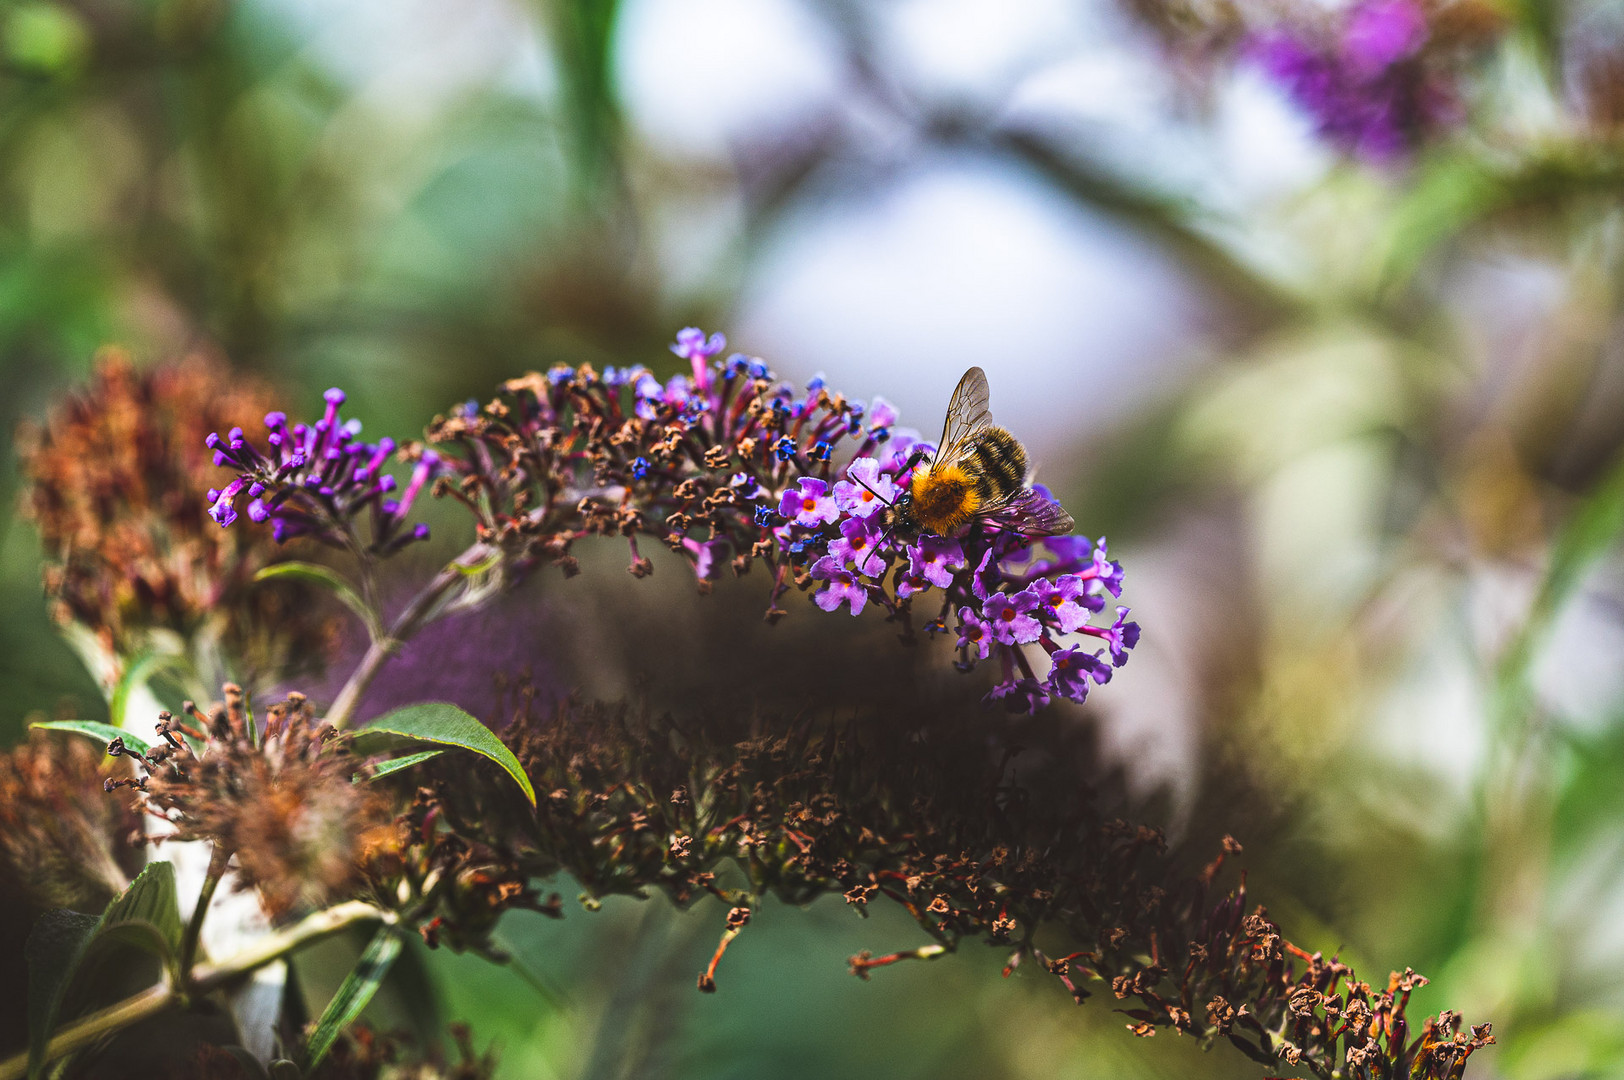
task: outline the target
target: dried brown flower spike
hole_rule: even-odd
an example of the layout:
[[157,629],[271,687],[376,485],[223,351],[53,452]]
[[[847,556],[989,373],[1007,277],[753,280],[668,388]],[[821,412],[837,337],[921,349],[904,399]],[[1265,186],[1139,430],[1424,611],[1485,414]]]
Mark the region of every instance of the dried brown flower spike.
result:
[[114,669],[152,644],[152,635],[170,632],[189,642],[219,635],[226,650],[253,672],[269,674],[310,666],[327,650],[331,628],[306,587],[282,581],[253,584],[253,574],[281,555],[267,536],[247,531],[226,532],[213,526],[206,515],[210,455],[202,440],[213,429],[258,421],[274,403],[264,386],[238,376],[202,354],[141,373],[123,350],[108,348],[98,355],[94,379],[84,393],[68,398],[42,426],[24,426],[18,440],[23,472],[31,483],[26,509],[38,526],[46,556],[44,582],[58,622],[88,629]]
[[23,886],[36,904],[95,910],[126,888],[140,861],[130,842],[140,826],[135,812],[104,796],[103,756],[79,738],[36,731],[28,741],[0,755],[0,875]]

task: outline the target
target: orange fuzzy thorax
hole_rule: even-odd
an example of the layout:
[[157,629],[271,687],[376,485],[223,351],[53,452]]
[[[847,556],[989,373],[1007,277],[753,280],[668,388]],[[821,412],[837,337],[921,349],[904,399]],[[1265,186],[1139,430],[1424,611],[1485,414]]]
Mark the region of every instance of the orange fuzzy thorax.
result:
[[941,536],[950,536],[972,519],[981,502],[975,481],[958,465],[946,465],[916,474],[911,480],[910,491],[913,499],[912,516],[922,530]]

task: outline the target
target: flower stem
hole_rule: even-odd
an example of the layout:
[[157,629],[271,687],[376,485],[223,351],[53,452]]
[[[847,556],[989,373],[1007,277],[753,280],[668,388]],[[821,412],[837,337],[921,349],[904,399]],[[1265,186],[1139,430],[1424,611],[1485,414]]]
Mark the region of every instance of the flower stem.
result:
[[349,724],[363,694],[391,655],[434,617],[436,606],[448,591],[465,578],[469,570],[482,564],[491,553],[487,544],[476,543],[447,565],[412,600],[396,619],[382,638],[371,642],[365,655],[332,704],[325,717],[328,723],[341,730]]
[[312,914],[287,929],[265,936],[225,962],[213,965],[200,965],[192,982],[192,990],[197,993],[211,992],[312,943],[330,936],[357,922],[376,920],[391,923],[399,921],[395,914],[363,901],[356,900],[342,903]]
[[218,885],[225,873],[231,856],[230,852],[216,844],[213,849],[207,871],[182,941],[178,969],[182,978],[188,978],[197,953],[202,927]]
[[[349,901],[312,914],[293,926],[263,938],[223,963],[200,966],[190,982],[189,992],[197,996],[221,988],[270,963],[319,940],[337,933],[355,923],[371,919],[394,922],[395,915],[362,901]],[[152,1016],[180,999],[180,991],[167,981],[62,1027],[51,1039],[44,1054],[47,1061],[58,1059],[110,1034]],[[15,1080],[27,1074],[28,1056],[26,1052],[0,1062],[0,1080]]]

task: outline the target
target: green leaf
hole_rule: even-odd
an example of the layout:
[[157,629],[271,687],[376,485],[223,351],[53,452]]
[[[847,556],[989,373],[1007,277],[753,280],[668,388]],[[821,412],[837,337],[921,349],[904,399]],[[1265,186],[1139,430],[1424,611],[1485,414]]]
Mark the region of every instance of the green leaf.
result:
[[356,1019],[376,992],[402,948],[402,940],[395,928],[386,926],[379,930],[346,978],[318,1020],[306,1048],[305,1073],[310,1072],[319,1064],[341,1032]]
[[102,722],[78,720],[39,722],[29,725],[34,728],[65,731],[84,735],[105,744],[111,743],[115,739],[121,738],[127,746],[143,754],[147,753],[151,748],[151,744],[144,739],[120,728]]
[[412,766],[441,755],[445,751],[439,750],[431,750],[411,754],[387,760],[373,766],[370,777],[357,775],[356,782],[368,779],[374,780]]
[[[118,682],[109,703],[109,715],[114,725],[122,726],[128,722],[127,714],[130,697],[162,670],[183,666],[182,657],[156,652],[146,652],[127,668]],[[126,742],[130,741],[126,735]]]
[[257,572],[254,581],[261,581],[282,577],[290,577],[306,581],[327,589],[361,618],[372,641],[379,641],[386,635],[377,614],[350,583],[335,571],[321,565],[299,561],[289,561],[270,565]]
[[155,954],[169,967],[180,950],[183,927],[178,905],[173,863],[157,862],[149,864],[124,893],[113,899],[99,917],[62,909],[45,912],[35,923],[24,949],[29,972],[29,1079],[36,1080],[48,1062],[45,1055],[60,1012],[77,976],[88,968],[90,959],[115,946],[129,946]]
[[427,702],[404,707],[379,718],[357,733],[357,739],[374,734],[392,734],[420,741],[465,748],[486,757],[498,764],[519,784],[532,806],[537,802],[534,789],[515,755],[480,721],[455,705],[447,702]]
[[46,1063],[45,1051],[72,974],[76,969],[100,922],[98,917],[64,909],[54,909],[44,913],[36,921],[25,944],[25,958],[28,970],[29,1080],[37,1079]]
[[179,955],[185,927],[179,911],[174,864],[164,861],[148,864],[124,893],[112,901],[102,915],[93,947],[98,947],[103,939],[120,941],[146,949],[168,962]]

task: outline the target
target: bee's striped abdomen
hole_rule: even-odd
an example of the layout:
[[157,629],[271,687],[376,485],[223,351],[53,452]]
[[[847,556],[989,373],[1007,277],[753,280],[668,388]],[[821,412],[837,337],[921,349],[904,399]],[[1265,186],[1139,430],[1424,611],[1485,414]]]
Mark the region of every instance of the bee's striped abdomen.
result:
[[1027,473],[1027,459],[1024,449],[1015,437],[1002,428],[990,427],[972,444],[961,460],[967,471],[975,478],[981,504],[994,505],[1006,502],[1023,488]]

